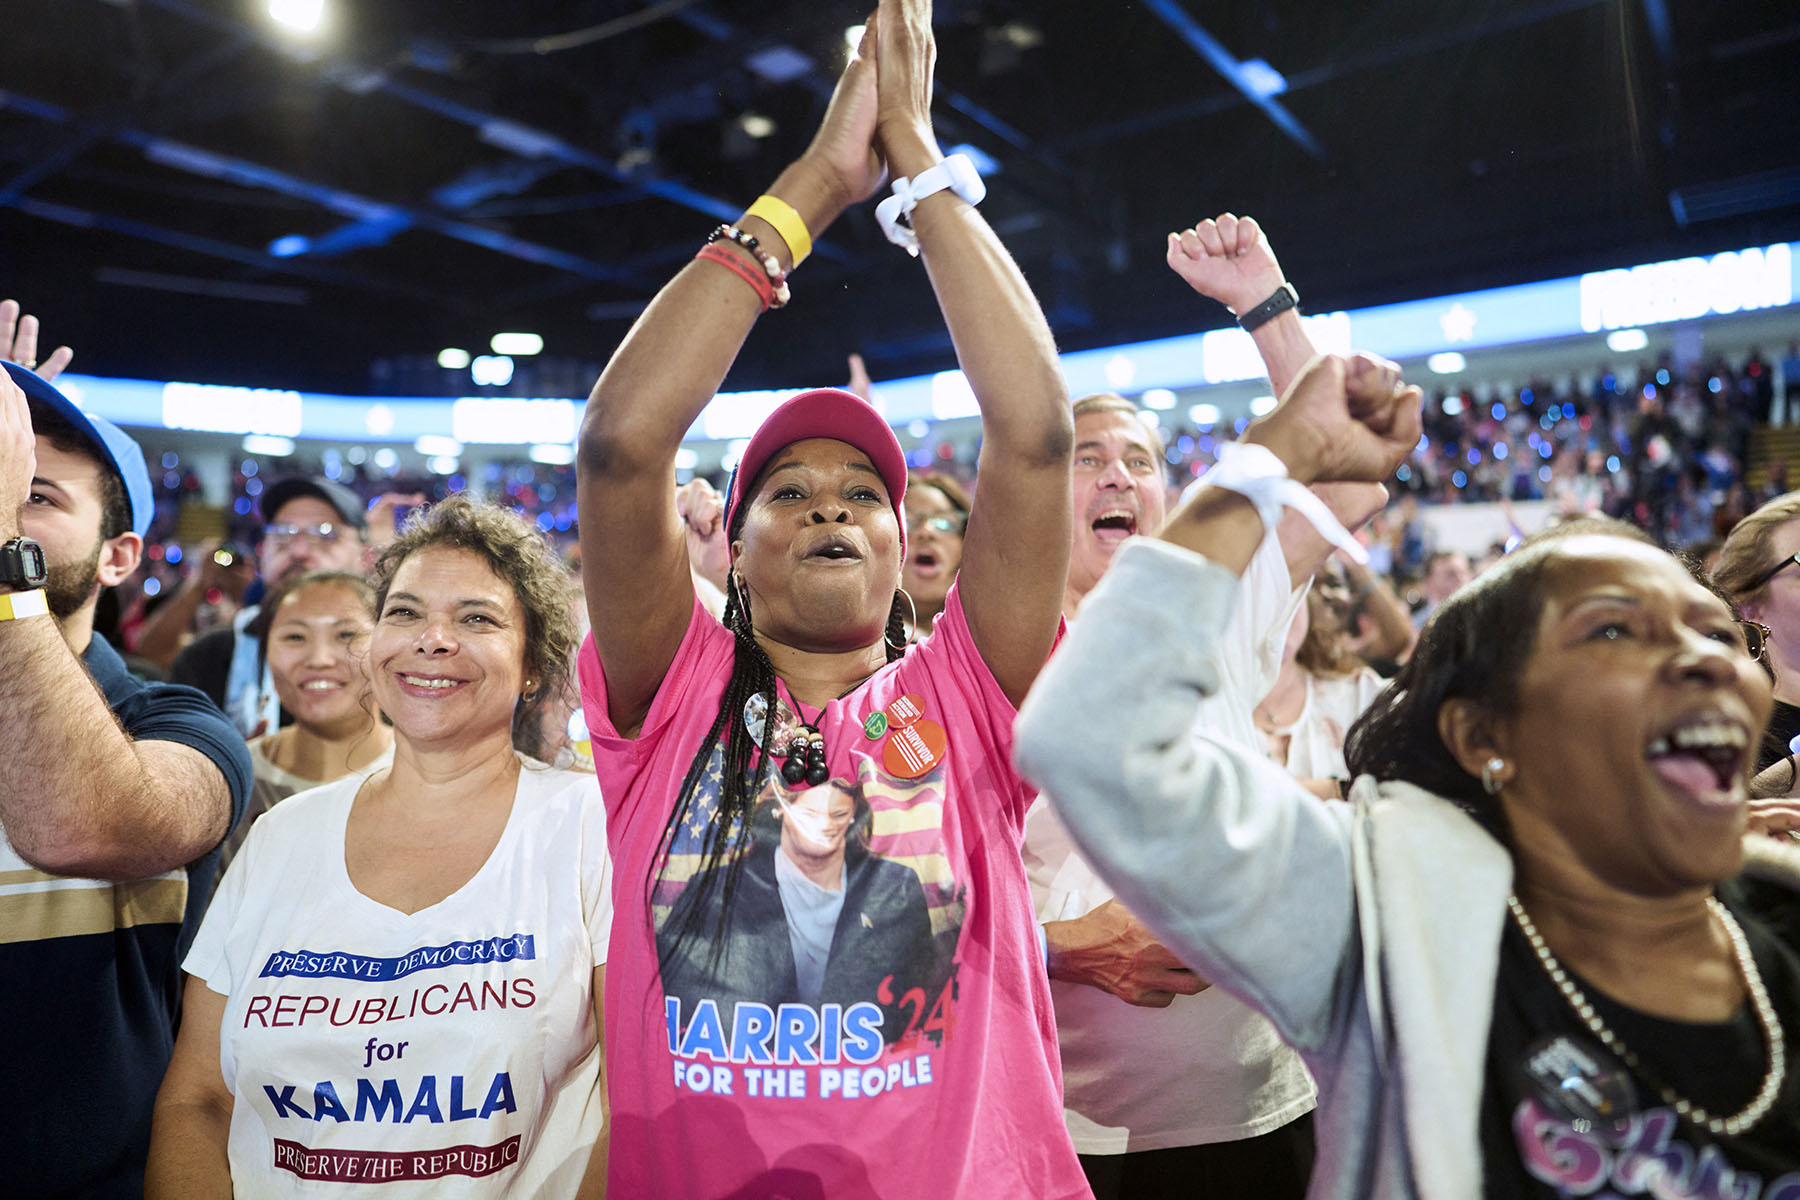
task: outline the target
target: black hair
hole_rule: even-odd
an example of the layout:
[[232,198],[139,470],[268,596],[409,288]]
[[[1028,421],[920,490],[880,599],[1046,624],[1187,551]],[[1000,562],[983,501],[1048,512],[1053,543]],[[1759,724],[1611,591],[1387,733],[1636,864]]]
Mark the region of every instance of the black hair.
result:
[[[700,782],[710,774],[715,755],[721,757],[716,809],[706,819],[699,861],[690,877],[681,903],[668,918],[678,923],[671,938],[659,936],[659,963],[665,967],[679,955],[712,888],[723,888],[713,946],[715,955],[721,948],[727,920],[744,859],[738,852],[752,824],[754,806],[769,779],[779,710],[777,678],[772,662],[756,639],[746,591],[739,586],[734,576],[728,579],[722,623],[733,636],[733,664],[714,720],[697,747],[652,860],[649,895],[654,897],[656,877],[666,866],[675,838],[697,805]],[[905,653],[905,604],[897,590],[884,633],[887,662],[895,662]],[[753,737],[746,716],[746,705],[758,694],[766,699],[762,730]],[[740,501],[727,526],[728,542],[740,538],[750,505],[747,499]],[[685,892],[697,889],[696,895],[689,901]]]
[[89,458],[100,468],[98,474],[101,508],[100,540],[108,540],[133,530],[132,516],[124,482],[116,468],[99,451],[92,440],[61,413],[47,404],[31,402],[29,408],[35,436],[43,439],[60,451]]
[[1352,776],[1368,774],[1380,782],[1400,780],[1459,803],[1497,834],[1502,830],[1499,810],[1478,779],[1462,767],[1438,734],[1438,714],[1445,703],[1459,698],[1472,701],[1501,717],[1517,712],[1519,677],[1535,646],[1548,572],[1555,567],[1558,545],[1574,536],[1609,536],[1655,545],[1655,541],[1634,527],[1607,518],[1584,518],[1561,523],[1529,538],[1521,546],[1443,602],[1425,626],[1410,659],[1350,728],[1344,751]]
[[[823,785],[851,797],[854,806],[851,824],[847,830],[844,845],[846,860],[853,863],[868,856],[873,826],[873,810],[861,783],[834,779]],[[779,845],[784,819],[776,802],[760,805],[751,826],[752,839],[761,844]]]

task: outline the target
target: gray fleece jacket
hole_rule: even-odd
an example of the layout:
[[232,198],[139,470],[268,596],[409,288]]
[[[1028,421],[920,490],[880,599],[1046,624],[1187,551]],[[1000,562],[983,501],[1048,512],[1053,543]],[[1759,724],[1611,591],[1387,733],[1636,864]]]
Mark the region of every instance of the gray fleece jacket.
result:
[[[1318,1085],[1317,1158],[1309,1199],[1387,1197],[1468,1200],[1483,1193],[1478,1127],[1496,971],[1512,870],[1507,851],[1452,803],[1410,785],[1357,780],[1349,804],[1322,803],[1267,760],[1190,734],[1197,704],[1219,686],[1212,651],[1236,598],[1238,579],[1202,558],[1166,543],[1138,540],[1123,547],[1020,712],[1014,753],[1023,772],[1049,796],[1084,854],[1125,904],[1198,973],[1265,1013],[1305,1060]],[[1800,870],[1800,856],[1755,837],[1772,873]]]

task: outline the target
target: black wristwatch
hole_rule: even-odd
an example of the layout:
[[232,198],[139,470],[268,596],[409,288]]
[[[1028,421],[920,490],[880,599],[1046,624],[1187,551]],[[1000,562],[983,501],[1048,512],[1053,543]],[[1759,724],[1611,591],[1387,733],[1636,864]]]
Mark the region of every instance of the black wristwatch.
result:
[[1281,313],[1298,306],[1298,294],[1290,283],[1284,282],[1269,298],[1246,312],[1238,316],[1238,323],[1245,332],[1253,331]]
[[16,589],[29,589],[43,587],[47,578],[47,564],[41,545],[31,538],[18,536],[0,545],[0,585]]

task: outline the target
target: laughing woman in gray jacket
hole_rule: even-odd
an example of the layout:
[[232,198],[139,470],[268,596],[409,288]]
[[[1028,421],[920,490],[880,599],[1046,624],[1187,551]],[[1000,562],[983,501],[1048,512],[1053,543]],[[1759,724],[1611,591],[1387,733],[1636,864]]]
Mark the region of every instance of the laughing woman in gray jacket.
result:
[[1212,649],[1234,601],[1238,577],[1298,483],[1384,479],[1419,437],[1419,397],[1390,365],[1364,357],[1315,361],[1272,415],[1253,426],[1156,540],[1127,545],[1021,711],[1016,753],[1120,899],[1202,975],[1260,1008],[1304,1055],[1319,1084],[1319,1157],[1309,1196],[1470,1198],[1589,1196],[1800,1198],[1800,1067],[1787,1064],[1787,1032],[1800,1028],[1800,965],[1794,844],[1747,832],[1746,778],[1772,695],[1730,611],[1668,556],[1621,527],[1567,533],[1526,545],[1443,606],[1405,670],[1351,734],[1351,803],[1320,802],[1267,761],[1189,734],[1195,706],[1218,687]]

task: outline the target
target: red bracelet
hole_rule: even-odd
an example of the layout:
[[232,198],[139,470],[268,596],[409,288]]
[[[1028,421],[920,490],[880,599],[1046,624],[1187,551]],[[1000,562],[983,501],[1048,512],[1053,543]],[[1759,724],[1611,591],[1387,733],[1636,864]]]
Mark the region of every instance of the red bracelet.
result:
[[769,309],[775,298],[773,285],[764,272],[750,267],[736,255],[720,245],[709,243],[701,248],[695,258],[714,262],[727,268],[752,287],[758,295],[762,313]]

